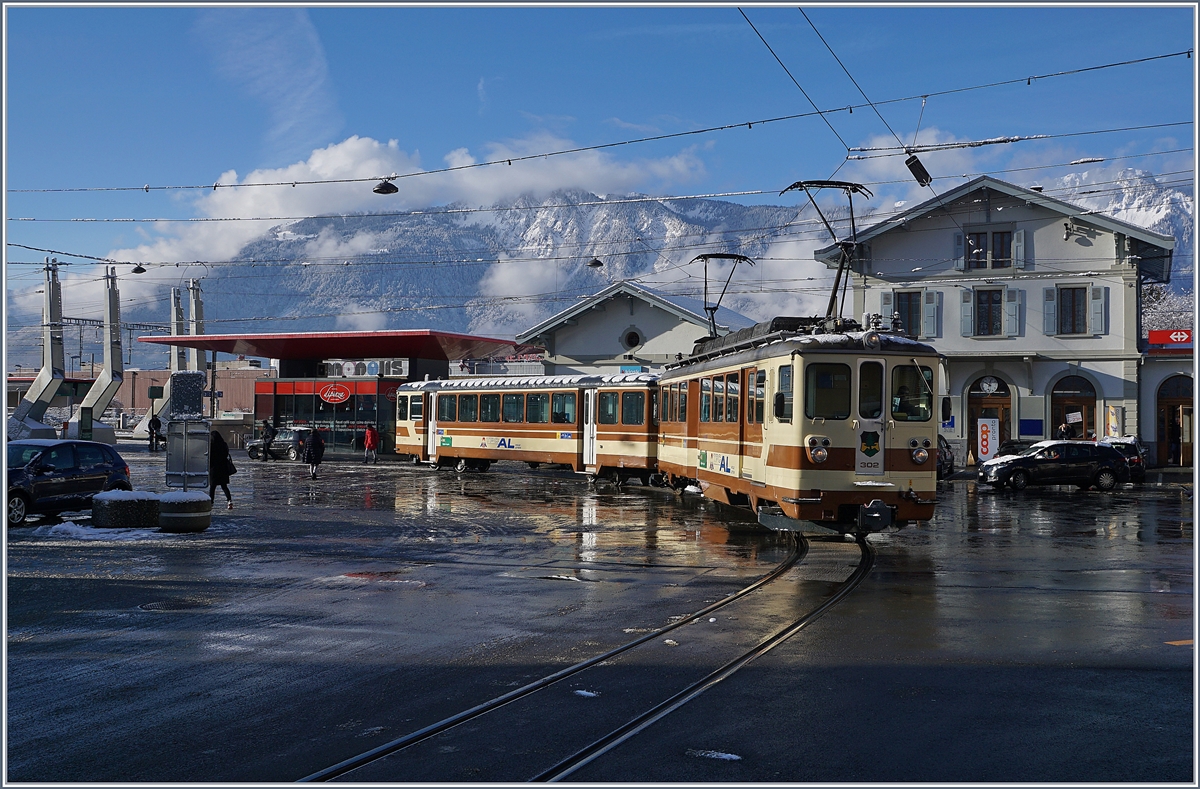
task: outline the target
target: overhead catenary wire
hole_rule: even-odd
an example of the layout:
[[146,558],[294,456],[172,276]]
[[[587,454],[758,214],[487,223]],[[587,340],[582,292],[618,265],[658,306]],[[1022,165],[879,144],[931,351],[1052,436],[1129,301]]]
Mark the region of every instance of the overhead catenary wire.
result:
[[[8,193],[117,192],[146,192],[172,190],[215,190],[227,188],[264,187],[288,187],[313,185],[375,182],[383,178],[399,179],[501,165],[572,154],[738,129],[817,116],[824,118],[825,114],[847,111],[872,105],[851,105],[823,110],[816,108],[814,103],[814,111],[737,122],[633,139],[518,156],[498,158],[494,160],[410,173],[353,178],[292,180],[255,183],[225,183],[174,185],[111,186],[7,189]],[[1191,58],[1193,49],[1097,65],[937,91],[927,91],[920,94],[877,101],[875,107],[891,104],[1017,84],[1023,81],[1030,85],[1036,80],[1043,80],[1185,56]]]

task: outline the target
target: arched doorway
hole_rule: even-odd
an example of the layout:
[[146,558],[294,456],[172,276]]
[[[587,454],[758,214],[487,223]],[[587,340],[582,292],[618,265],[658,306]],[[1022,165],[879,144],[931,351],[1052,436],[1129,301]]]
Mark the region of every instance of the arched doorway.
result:
[[1169,378],[1160,385],[1157,395],[1157,465],[1191,466],[1193,462],[1193,380],[1187,375],[1176,375]]
[[1071,429],[1073,438],[1084,438],[1094,434],[1096,429],[1095,413],[1096,409],[1096,392],[1091,382],[1081,376],[1069,375],[1059,380],[1054,386],[1051,393],[1051,429],[1056,437],[1060,426],[1065,424]]
[[997,445],[1011,438],[1011,394],[1006,382],[996,377],[988,375],[977,379],[971,385],[968,391],[968,443],[972,457],[977,464],[980,455],[978,445],[978,419],[999,419],[1000,437]]

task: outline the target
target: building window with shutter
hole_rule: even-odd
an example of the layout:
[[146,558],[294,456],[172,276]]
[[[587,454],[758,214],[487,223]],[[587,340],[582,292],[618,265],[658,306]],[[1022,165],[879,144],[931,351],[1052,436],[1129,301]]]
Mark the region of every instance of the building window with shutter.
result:
[[992,233],[992,269],[1004,268],[1008,268],[1012,266],[1012,246],[1013,236],[1012,232],[1005,231]]
[[895,312],[899,314],[904,333],[914,337],[921,335],[922,321],[922,291],[895,293]]
[[1004,334],[1004,314],[1003,291],[999,289],[975,290],[975,336],[998,336]]
[[1088,287],[1064,287],[1058,289],[1058,334],[1088,334]]
[[[1005,225],[1004,229],[970,230],[965,234],[965,270],[996,269],[1025,268],[1024,232],[1014,230],[1012,225]],[[956,234],[955,242],[957,257],[960,240],[964,237]]]
[[967,269],[986,269],[988,265],[988,235],[985,231],[976,233],[968,233],[966,237],[967,241]]

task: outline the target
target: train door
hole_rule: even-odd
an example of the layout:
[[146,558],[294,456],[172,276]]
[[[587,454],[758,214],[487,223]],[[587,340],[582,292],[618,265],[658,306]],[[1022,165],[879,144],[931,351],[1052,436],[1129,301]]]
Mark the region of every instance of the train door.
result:
[[585,468],[597,466],[597,430],[596,421],[597,389],[586,389],[583,394],[583,428],[582,432],[583,442],[583,460]]
[[881,475],[885,473],[886,424],[884,410],[886,390],[885,362],[881,359],[861,359],[858,366],[857,418],[851,421],[855,432],[855,472],[860,475]]
[[764,417],[765,395],[765,370],[749,368],[744,371],[743,391],[745,392],[744,402],[742,435],[740,453],[743,459],[743,477],[748,470],[751,480],[763,481],[762,434],[762,422]]
[[699,380],[694,379],[684,383],[681,392],[685,390],[687,394],[686,403],[686,426],[684,442],[685,458],[685,466],[694,478],[698,471],[698,442],[700,418],[700,385]]
[[436,462],[437,458],[438,437],[437,424],[437,393],[429,393],[425,400],[426,420],[426,429],[427,453],[429,462]]

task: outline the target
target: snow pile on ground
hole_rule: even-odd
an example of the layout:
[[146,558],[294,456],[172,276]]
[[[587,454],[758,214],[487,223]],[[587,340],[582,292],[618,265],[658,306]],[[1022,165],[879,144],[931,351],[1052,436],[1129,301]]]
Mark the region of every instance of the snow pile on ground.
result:
[[36,536],[98,541],[135,541],[159,538],[160,533],[155,530],[145,529],[120,529],[108,528],[102,529],[78,524],[70,521],[56,524],[39,526],[32,532]]

